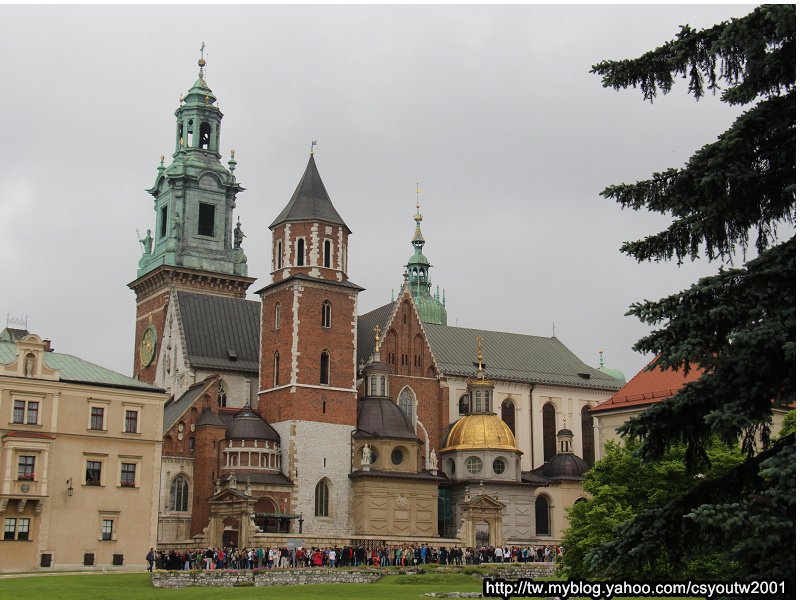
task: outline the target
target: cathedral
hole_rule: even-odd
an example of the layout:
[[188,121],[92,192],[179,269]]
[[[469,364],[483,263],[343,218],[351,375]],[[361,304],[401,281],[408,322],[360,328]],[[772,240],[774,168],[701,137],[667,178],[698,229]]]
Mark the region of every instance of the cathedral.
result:
[[349,278],[348,242],[351,232],[325,188],[312,151],[295,191],[270,224],[272,263],[256,265],[260,274],[270,273],[270,284],[254,292],[259,300],[245,298],[255,279],[249,275],[242,225],[232,217],[242,187],[236,179],[234,153],[224,165],[219,151],[222,113],[204,78],[204,59],[199,60],[200,75],[176,108],[175,151],[168,166],[162,159],[152,188],[155,222],[143,240],[136,279],[129,284],[136,297],[134,377],[166,390],[158,515],[158,541],[161,547],[288,544],[363,544],[419,542],[467,546],[557,542],[566,524],[565,508],[584,497],[580,481],[599,451],[590,410],[613,396],[623,384],[619,373],[586,365],[556,338],[448,326],[445,296],[432,288],[419,205],[400,292],[388,304],[360,314],[358,298],[363,288]]

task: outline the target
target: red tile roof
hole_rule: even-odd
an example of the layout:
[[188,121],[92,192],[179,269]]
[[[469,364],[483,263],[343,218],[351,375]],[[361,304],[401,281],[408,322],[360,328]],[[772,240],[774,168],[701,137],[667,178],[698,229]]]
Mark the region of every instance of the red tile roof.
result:
[[686,384],[699,379],[703,372],[696,365],[692,365],[689,372],[685,376],[682,369],[677,371],[663,370],[659,367],[653,370],[648,370],[655,360],[655,358],[616,393],[613,397],[593,408],[592,412],[620,409],[657,403],[673,395]]

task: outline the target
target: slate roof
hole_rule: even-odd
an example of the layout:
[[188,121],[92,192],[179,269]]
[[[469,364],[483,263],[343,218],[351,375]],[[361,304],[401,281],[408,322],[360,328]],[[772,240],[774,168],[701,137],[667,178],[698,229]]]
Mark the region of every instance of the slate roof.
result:
[[[80,383],[108,387],[156,392],[163,392],[164,390],[148,383],[126,376],[71,355],[53,352],[43,352],[45,365],[51,369],[59,370],[59,380],[65,382]],[[16,360],[16,344],[11,342],[0,342],[0,364],[9,364]]]
[[260,302],[250,300],[179,291],[177,295],[188,360],[192,367],[253,373],[257,373],[259,368],[259,344]]
[[249,407],[245,407],[235,416],[229,424],[226,431],[226,438],[233,440],[265,440],[274,441],[280,443],[280,437],[273,427],[263,420],[260,415],[253,411]]
[[285,222],[290,222],[316,220],[324,221],[329,223],[341,225],[350,233],[349,229],[334,207],[322,181],[312,153],[305,171],[295,191],[287,205],[269,227],[271,229]]
[[382,334],[385,329],[387,324],[393,313],[395,304],[396,303],[392,302],[387,304],[358,317],[357,324],[357,364],[370,362],[369,361],[374,349],[374,338],[375,334],[374,329],[376,325],[380,326]]
[[704,372],[693,364],[688,374],[684,375],[683,371],[662,370],[659,366],[652,370],[647,370],[657,360],[655,358],[627,383],[611,398],[591,409],[593,413],[609,410],[616,410],[630,407],[654,404],[672,396],[685,385],[700,378]]
[[579,481],[583,480],[583,474],[591,468],[582,458],[572,453],[558,453],[543,465],[531,471],[528,479],[530,480],[536,477],[543,478],[551,482],[572,481]]
[[[476,373],[476,336],[482,336],[485,366],[489,378],[500,380],[551,385],[564,385],[573,387],[614,391],[623,386],[622,382],[584,363],[557,338],[473,329],[428,323],[422,323],[439,370],[445,375],[471,377]],[[393,313],[395,303],[389,303],[358,317],[357,350],[358,361],[368,361],[374,346],[374,326],[378,325],[384,330]]]
[[210,376],[202,381],[193,384],[178,398],[168,402],[164,406],[163,433],[165,434],[209,387],[218,379],[214,376]]

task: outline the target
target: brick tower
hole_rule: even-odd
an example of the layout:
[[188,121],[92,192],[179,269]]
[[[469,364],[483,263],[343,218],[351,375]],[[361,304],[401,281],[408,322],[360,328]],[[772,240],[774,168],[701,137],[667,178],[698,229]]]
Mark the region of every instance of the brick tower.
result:
[[305,171],[290,201],[271,225],[273,249],[272,283],[258,292],[262,301],[259,409],[262,415],[281,435],[284,471],[296,484],[291,512],[304,514],[308,533],[345,535],[351,530],[350,437],[357,420],[356,359],[357,297],[362,288],[350,282],[347,275],[347,254],[349,229],[333,206],[320,176],[312,153]]
[[216,98],[204,80],[205,61],[201,56],[199,77],[176,109],[175,149],[170,166],[165,167],[162,155],[155,183],[148,191],[154,198],[155,226],[141,241],[143,248],[136,279],[128,285],[137,294],[134,375],[145,381],[154,383],[171,290],[182,290],[243,298],[248,288],[256,279],[247,276],[247,259],[241,247],[243,235],[240,223],[232,222],[237,193],[243,190],[234,174],[236,163],[233,151],[227,168],[221,163],[219,150],[222,113],[216,104]]

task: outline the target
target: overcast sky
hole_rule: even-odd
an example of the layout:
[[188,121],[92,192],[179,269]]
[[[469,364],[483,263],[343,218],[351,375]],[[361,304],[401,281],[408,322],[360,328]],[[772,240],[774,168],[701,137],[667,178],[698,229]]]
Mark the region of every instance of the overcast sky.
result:
[[154,227],[153,201],[144,190],[153,184],[160,154],[171,155],[178,98],[196,81],[200,42],[207,44],[207,80],[224,114],[220,139],[224,158],[235,147],[238,179],[246,189],[237,199],[254,291],[268,283],[270,224],[288,201],[306,165],[311,139],[317,140],[317,164],[336,209],[351,228],[349,278],[367,289],[359,299],[360,314],[386,303],[402,283],[403,267],[411,254],[416,181],[420,181],[424,236],[434,284],[446,289],[449,324],[545,336],[555,334],[585,362],[597,367],[599,349],[605,349],[606,363],[632,377],[649,360],[630,348],[648,329],[624,313],[633,301],[660,298],[717,269],[718,265],[638,264],[618,251],[623,242],[663,229],[666,218],[626,211],[598,195],[606,185],[646,178],[653,172],[681,166],[693,152],[725,130],[738,113],[711,96],[695,103],[683,83],[651,105],[638,92],[605,90],[589,69],[602,59],[633,58],[673,37],[682,23],[701,28],[750,11],[752,6],[291,6],[0,7],[0,54],[3,58],[0,112],[4,140],[0,145],[0,318],[28,316],[28,330],[52,339],[55,348],[127,374],[132,373],[135,297],[126,285],[134,279],[141,250],[135,231]]

